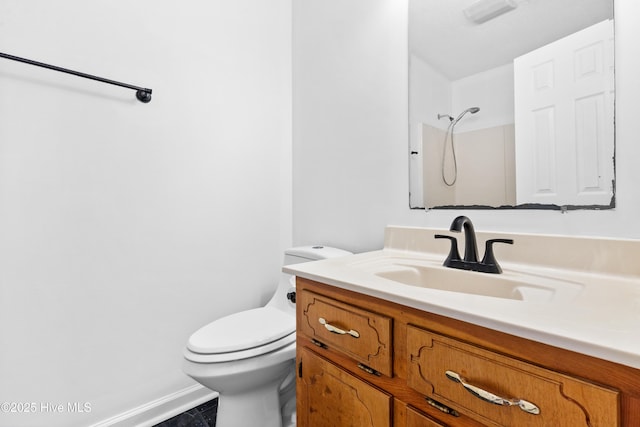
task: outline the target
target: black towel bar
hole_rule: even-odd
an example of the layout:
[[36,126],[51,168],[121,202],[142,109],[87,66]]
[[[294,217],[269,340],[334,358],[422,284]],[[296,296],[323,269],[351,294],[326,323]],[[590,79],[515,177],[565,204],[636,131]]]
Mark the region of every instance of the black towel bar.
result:
[[143,103],[147,103],[151,101],[152,89],[140,87],[123,83],[116,81],[95,76],[88,74],[59,67],[23,58],[7,54],[0,52],[0,57],[7,59],[16,61],[56,71],[62,72],[89,79],[105,83],[123,87],[134,90],[136,90],[136,98]]

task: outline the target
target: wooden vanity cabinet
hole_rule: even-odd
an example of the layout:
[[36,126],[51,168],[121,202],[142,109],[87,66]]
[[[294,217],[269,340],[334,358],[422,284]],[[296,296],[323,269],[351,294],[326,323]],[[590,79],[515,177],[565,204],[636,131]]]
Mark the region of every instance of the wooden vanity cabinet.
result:
[[[640,370],[532,341],[298,277],[297,282],[297,414],[299,427],[387,427],[470,427],[493,426],[518,427],[635,427],[640,426]],[[480,399],[468,390],[477,391],[474,387],[500,397],[522,400],[539,408],[539,414],[522,411],[519,406],[502,406]],[[446,371],[455,372],[468,387],[446,375]]]

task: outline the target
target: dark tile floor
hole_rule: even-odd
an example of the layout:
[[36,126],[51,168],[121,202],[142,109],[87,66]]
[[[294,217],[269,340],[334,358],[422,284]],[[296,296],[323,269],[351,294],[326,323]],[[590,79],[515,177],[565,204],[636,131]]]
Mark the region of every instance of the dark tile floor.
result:
[[218,399],[216,398],[201,405],[154,426],[155,427],[215,427],[218,403]]

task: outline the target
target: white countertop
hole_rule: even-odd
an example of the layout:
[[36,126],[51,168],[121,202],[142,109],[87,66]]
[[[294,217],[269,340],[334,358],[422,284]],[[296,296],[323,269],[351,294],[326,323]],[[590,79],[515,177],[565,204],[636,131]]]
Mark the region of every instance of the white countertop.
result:
[[[525,246],[530,250],[536,246],[537,235],[510,235],[515,241],[514,248],[518,248],[518,240],[523,241],[521,249],[496,249],[496,255],[502,267],[504,279],[523,273],[555,278],[581,284],[581,292],[568,300],[538,302],[524,301],[427,288],[403,284],[374,274],[371,266],[400,259],[409,260],[414,264],[441,264],[448,251],[448,242],[432,244],[434,234],[444,230],[387,227],[384,250],[287,266],[283,268],[285,272],[345,289],[529,339],[640,369],[640,275],[635,274],[636,263],[640,265],[634,249],[640,253],[640,242],[548,236],[542,236],[540,242],[546,245],[538,249],[545,252],[551,261],[537,264],[515,262],[519,255],[526,255]],[[560,268],[568,247],[575,244],[571,259],[579,259],[584,268]],[[616,275],[616,265],[623,251],[634,267]],[[603,253],[616,255],[611,263],[603,261]],[[478,233],[478,247],[482,247],[483,233]],[[416,252],[415,242],[422,246],[426,240],[428,247],[421,247]],[[463,272],[470,275],[485,275],[489,273]],[[553,254],[554,250],[561,250],[562,254]],[[484,237],[495,238],[495,233]],[[416,239],[416,235],[422,235],[423,239]],[[549,245],[549,239],[556,244]]]

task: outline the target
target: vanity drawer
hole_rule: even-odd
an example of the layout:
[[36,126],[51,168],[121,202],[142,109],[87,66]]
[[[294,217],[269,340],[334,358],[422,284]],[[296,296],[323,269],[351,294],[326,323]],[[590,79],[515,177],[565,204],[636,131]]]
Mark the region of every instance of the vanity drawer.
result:
[[392,376],[392,318],[346,304],[335,300],[303,289],[298,295],[298,329],[310,338],[346,354],[355,360],[387,376]]
[[[581,426],[600,427],[619,426],[619,392],[514,359],[409,325],[407,332],[407,343],[408,365],[407,380],[409,387],[457,410],[485,424],[495,426],[559,426],[576,427]],[[522,407],[530,407],[532,414],[516,406],[506,406],[490,403],[478,396],[479,394],[490,400],[498,397],[515,401],[521,399]],[[457,374],[462,382],[450,379]],[[534,405],[539,410],[536,415]]]

